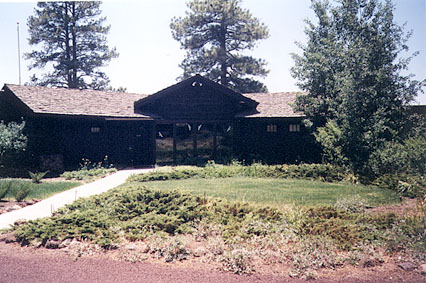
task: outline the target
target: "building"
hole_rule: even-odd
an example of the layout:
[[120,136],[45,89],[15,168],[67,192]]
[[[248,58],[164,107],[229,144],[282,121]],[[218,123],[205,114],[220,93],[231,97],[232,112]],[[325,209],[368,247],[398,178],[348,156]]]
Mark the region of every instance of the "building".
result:
[[0,120],[9,121],[26,120],[26,130],[29,140],[27,151],[27,159],[33,163],[40,163],[43,169],[49,169],[49,163],[62,163],[66,166],[78,164],[83,157],[93,161],[100,161],[107,155],[112,162],[129,165],[144,165],[186,163],[212,159],[222,161],[237,158],[248,161],[256,160],[268,163],[290,163],[300,161],[318,161],[319,151],[302,123],[303,113],[293,111],[292,104],[299,93],[264,93],[242,94],[233,91],[201,76],[197,75],[150,95],[84,90],[5,84],[0,93]]

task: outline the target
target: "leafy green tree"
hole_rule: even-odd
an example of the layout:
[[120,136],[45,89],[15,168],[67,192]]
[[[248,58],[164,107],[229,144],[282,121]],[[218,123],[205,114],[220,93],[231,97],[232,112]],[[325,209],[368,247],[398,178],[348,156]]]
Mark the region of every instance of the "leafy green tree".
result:
[[265,61],[241,54],[243,51],[253,49],[257,41],[269,37],[267,27],[256,18],[247,10],[240,7],[240,0],[192,0],[188,5],[189,11],[185,17],[173,18],[171,24],[172,34],[175,39],[180,42],[182,48],[188,51],[180,66],[183,70],[182,78],[186,78],[196,74],[200,74],[242,93],[267,91],[265,85],[253,78],[257,76],[264,77],[268,74]]
[[2,164],[5,154],[15,151],[25,151],[27,143],[27,138],[23,132],[25,125],[25,121],[21,122],[22,123],[11,122],[7,124],[3,121],[0,121],[0,164]]
[[103,89],[108,86],[109,80],[105,73],[99,69],[112,59],[118,56],[115,48],[111,49],[107,46],[106,37],[111,27],[104,25],[106,18],[101,16],[101,11],[99,7],[101,2],[95,1],[80,2],[76,1],[67,2],[39,2],[35,10],[35,15],[28,17],[29,39],[29,45],[42,45],[41,49],[26,54],[26,58],[33,60],[28,69],[45,69],[46,65],[53,67],[53,71],[45,74],[42,78],[32,77],[32,83],[38,85],[63,87],[83,89],[87,88],[96,89]]
[[403,75],[401,71],[406,70],[411,57],[402,58],[402,52],[409,51],[406,43],[411,35],[393,21],[393,13],[394,7],[390,1],[368,0],[338,0],[336,5],[332,5],[327,1],[314,1],[312,7],[318,20],[317,24],[307,20],[306,33],[308,40],[306,45],[298,44],[303,51],[302,55],[293,55],[296,64],[292,69],[292,74],[298,81],[298,86],[307,92],[306,96],[299,97],[296,103],[298,110],[303,110],[311,121],[317,131],[316,138],[322,144],[325,153],[332,157],[330,161],[344,161],[358,174],[368,175],[371,171],[368,165],[370,155],[389,141],[404,139],[404,127],[408,119],[407,107],[425,83],[413,80],[411,75]]

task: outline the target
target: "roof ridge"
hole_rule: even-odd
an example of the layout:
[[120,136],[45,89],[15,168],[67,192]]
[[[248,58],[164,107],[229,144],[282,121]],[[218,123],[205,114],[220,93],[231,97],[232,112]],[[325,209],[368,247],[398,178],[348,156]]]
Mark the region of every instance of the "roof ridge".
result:
[[9,86],[23,88],[35,88],[49,90],[56,90],[70,92],[76,92],[74,93],[81,92],[89,92],[104,93],[113,94],[134,95],[147,96],[151,94],[146,94],[131,92],[124,92],[105,90],[85,89],[77,89],[62,87],[51,87],[34,85],[22,85],[5,83],[5,86]]
[[263,95],[280,94],[303,94],[308,92],[302,91],[282,91],[280,92],[266,92],[262,93],[258,92],[254,93],[243,93],[243,95]]

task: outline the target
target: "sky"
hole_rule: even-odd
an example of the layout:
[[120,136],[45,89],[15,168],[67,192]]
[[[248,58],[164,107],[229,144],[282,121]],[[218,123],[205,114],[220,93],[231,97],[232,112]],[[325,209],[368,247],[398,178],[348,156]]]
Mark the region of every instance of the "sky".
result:
[[[108,46],[116,48],[120,56],[112,61],[103,69],[110,79],[113,87],[126,87],[128,92],[151,94],[176,83],[182,72],[179,66],[186,52],[180,48],[180,44],[173,39],[170,28],[171,18],[184,16],[187,9],[186,0],[107,0],[101,5],[102,15],[107,17],[107,22],[111,27],[108,37]],[[265,59],[268,63],[267,67],[270,71],[266,79],[260,79],[268,88],[269,92],[298,91],[297,81],[291,77],[290,69],[294,64],[291,53],[301,53],[295,42],[306,43],[306,37],[304,33],[305,19],[316,20],[310,6],[311,0],[242,0],[241,6],[247,9],[269,27],[270,37],[257,43],[256,48],[247,52],[248,55]],[[21,1],[0,1],[0,88],[4,83],[19,84],[18,43],[17,21],[19,24],[19,31],[21,62],[21,84],[27,83],[34,72],[28,70],[29,61],[23,59],[23,54],[31,51],[33,47],[28,44],[27,18],[33,14],[37,2]],[[394,13],[395,21],[400,25],[406,24],[405,30],[414,32],[407,44],[410,49],[404,58],[416,51],[420,54],[412,59],[407,72],[415,75],[413,79],[421,80],[426,79],[426,0],[393,0],[396,7]],[[426,93],[417,96],[415,104],[426,104]]]

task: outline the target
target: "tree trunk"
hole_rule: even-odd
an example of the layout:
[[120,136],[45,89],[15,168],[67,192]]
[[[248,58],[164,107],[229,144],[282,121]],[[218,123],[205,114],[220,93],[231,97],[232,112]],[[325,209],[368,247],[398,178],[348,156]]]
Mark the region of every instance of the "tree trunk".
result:
[[64,10],[65,15],[64,20],[65,40],[65,55],[66,57],[65,70],[67,78],[67,82],[68,88],[72,88],[73,83],[72,82],[71,66],[71,56],[70,43],[69,22],[69,17],[68,12],[69,2],[65,2],[64,5]]
[[221,22],[220,41],[220,51],[219,55],[220,57],[219,59],[221,67],[221,72],[220,78],[221,76],[220,82],[223,86],[227,86],[228,84],[227,71],[227,62],[226,41],[226,31],[227,29],[224,18]]
[[75,2],[72,2],[72,22],[71,26],[72,38],[72,49],[72,72],[73,88],[79,88],[78,80],[77,75],[77,48],[76,29],[76,17],[75,6]]

